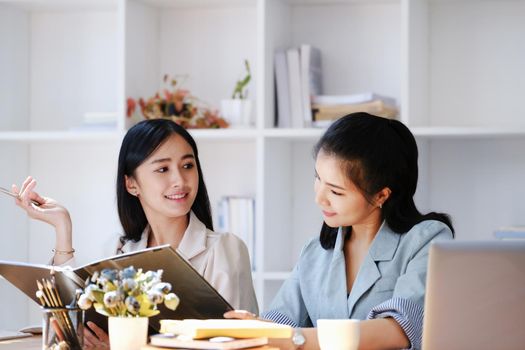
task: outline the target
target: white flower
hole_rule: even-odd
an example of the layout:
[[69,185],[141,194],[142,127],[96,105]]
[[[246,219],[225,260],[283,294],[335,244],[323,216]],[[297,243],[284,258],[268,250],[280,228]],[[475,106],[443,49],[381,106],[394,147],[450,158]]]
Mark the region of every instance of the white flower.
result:
[[156,305],[162,303],[164,298],[164,296],[160,291],[152,290],[151,292],[151,290],[147,292],[147,295],[148,299],[151,303]]
[[168,293],[164,298],[164,303],[167,308],[171,310],[175,310],[178,306],[180,302],[180,300],[177,295],[173,293]]
[[86,294],[82,294],[79,298],[78,303],[78,305],[81,309],[85,310],[89,309],[92,305],[93,302],[92,301]]
[[127,278],[122,281],[122,289],[126,292],[134,290],[137,286],[137,282],[133,279],[131,278]]
[[89,284],[85,289],[84,293],[91,301],[95,301],[95,297],[93,292],[95,291],[99,291],[100,290],[96,285],[92,284]]
[[132,296],[128,296],[125,300],[125,304],[127,309],[130,313],[135,314],[139,312],[140,308],[140,304],[138,300]]
[[111,308],[116,307],[120,299],[120,297],[116,291],[105,292],[103,300],[106,307]]
[[166,294],[170,292],[172,288],[171,283],[161,282],[153,286],[153,290],[154,289],[164,294]]

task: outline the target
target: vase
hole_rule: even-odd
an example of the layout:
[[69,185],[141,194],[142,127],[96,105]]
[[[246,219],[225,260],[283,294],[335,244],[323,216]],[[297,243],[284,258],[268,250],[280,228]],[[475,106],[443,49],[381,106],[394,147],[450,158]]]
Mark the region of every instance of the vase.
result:
[[248,127],[252,125],[251,116],[251,101],[244,99],[230,99],[226,100],[221,100],[221,111],[222,117],[228,121],[231,127],[236,127],[243,128]]
[[142,346],[147,345],[148,325],[148,317],[109,317],[108,326],[110,345],[111,350],[140,350]]

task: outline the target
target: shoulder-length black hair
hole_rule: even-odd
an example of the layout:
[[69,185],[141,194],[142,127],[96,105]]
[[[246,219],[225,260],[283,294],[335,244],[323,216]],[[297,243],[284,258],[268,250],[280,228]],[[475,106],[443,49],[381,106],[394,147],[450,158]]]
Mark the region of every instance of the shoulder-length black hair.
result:
[[119,218],[124,231],[123,241],[131,240],[136,241],[140,240],[142,234],[148,223],[143,209],[138,198],[128,193],[126,187],[125,176],[134,176],[135,171],[148,157],[174,134],[180,135],[192,148],[195,158],[199,179],[197,195],[191,209],[199,219],[208,229],[213,230],[212,218],[209,199],[202,172],[195,141],[185,129],[172,121],[163,119],[141,121],[130,128],[123,139],[119,154],[116,186],[117,190],[117,202]]
[[[409,129],[399,121],[382,118],[365,113],[353,113],[339,119],[332,124],[314,147],[314,157],[321,151],[336,157],[342,161],[343,169],[349,178],[361,191],[370,203],[374,195],[387,186],[391,191],[389,198],[383,203],[381,212],[382,218],[394,232],[402,234],[409,231],[414,225],[425,220],[435,220],[443,222],[454,232],[450,217],[446,214],[433,212],[424,215],[420,213],[416,207],[413,199],[416,189],[418,178],[418,151],[415,139]],[[324,249],[330,249],[334,247],[338,229],[329,227],[324,221],[319,238]]]

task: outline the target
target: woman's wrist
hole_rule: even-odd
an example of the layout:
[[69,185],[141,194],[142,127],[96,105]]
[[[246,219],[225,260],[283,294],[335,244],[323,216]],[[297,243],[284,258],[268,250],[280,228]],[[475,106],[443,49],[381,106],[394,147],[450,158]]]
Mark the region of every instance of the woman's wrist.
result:
[[61,220],[61,222],[55,226],[56,234],[56,242],[54,250],[58,253],[59,252],[66,252],[75,253],[72,244],[72,225],[71,220],[68,213],[66,211],[64,220]]
[[292,338],[291,337],[292,342],[295,347],[296,350],[301,350],[303,349],[306,342],[306,339],[303,333],[301,328],[294,328],[294,332]]

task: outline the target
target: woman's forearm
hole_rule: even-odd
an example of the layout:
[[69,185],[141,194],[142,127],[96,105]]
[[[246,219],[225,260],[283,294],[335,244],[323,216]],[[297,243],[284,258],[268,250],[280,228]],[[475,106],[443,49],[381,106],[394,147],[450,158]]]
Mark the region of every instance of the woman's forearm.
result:
[[399,325],[393,318],[386,318],[382,319],[377,319],[361,321],[360,326],[360,343],[359,350],[378,349],[404,349],[410,347],[410,343],[402,328]]
[[[359,350],[380,349],[400,349],[409,348],[410,343],[404,332],[397,322],[391,318],[367,320],[360,322],[360,335]],[[306,341],[301,350],[318,350],[320,349],[317,337],[317,328],[303,328],[302,331]],[[278,347],[283,350],[293,350],[297,349],[290,339],[273,339],[270,344]]]
[[64,263],[73,258],[73,253],[66,253],[73,251],[72,238],[72,223],[67,211],[63,214],[64,219],[59,221],[59,224],[55,225],[56,236],[55,249],[55,253],[53,259],[53,265],[60,265]]

